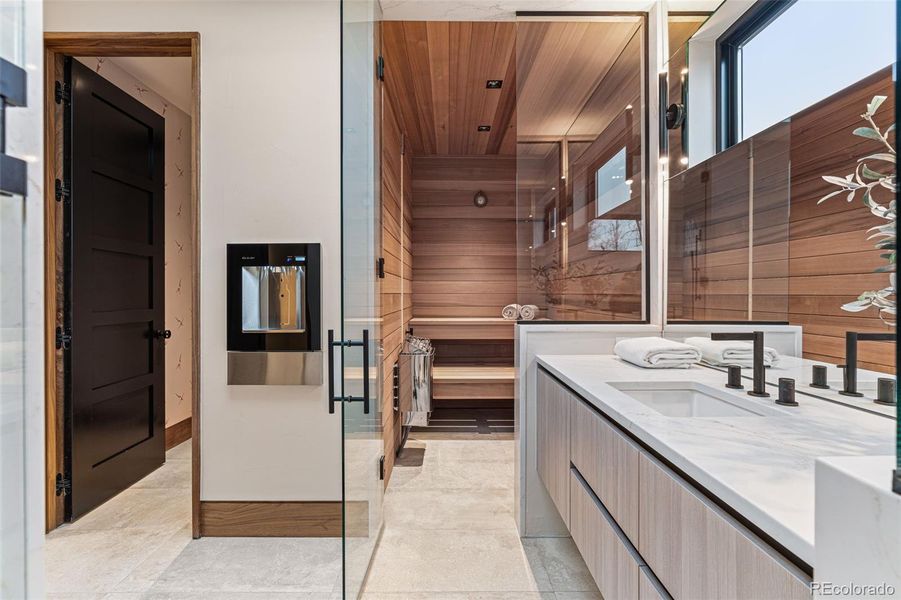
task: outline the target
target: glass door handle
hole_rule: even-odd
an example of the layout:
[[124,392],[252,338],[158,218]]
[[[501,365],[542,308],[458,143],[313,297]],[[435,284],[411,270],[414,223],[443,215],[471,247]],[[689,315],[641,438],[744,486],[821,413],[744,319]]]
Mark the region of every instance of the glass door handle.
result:
[[[362,330],[362,340],[334,340],[334,330],[329,329],[328,334],[328,379],[329,413],[334,415],[336,402],[363,402],[363,414],[369,414],[370,410],[369,358],[369,329]],[[334,381],[335,370],[334,351],[335,347],[362,347],[363,351],[363,397],[349,396],[335,396]]]

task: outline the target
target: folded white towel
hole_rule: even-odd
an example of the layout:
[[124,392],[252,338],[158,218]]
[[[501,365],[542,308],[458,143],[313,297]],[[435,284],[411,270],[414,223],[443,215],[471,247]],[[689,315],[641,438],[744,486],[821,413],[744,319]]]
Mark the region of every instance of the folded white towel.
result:
[[646,368],[687,368],[699,361],[701,357],[700,352],[692,346],[658,337],[638,337],[621,340],[614,345],[614,353],[625,361]]
[[[696,348],[700,351],[703,362],[716,366],[722,366],[735,365],[747,368],[753,367],[753,346],[752,342],[714,340],[702,337],[689,337],[684,342]],[[779,353],[771,347],[764,347],[764,365],[769,368],[779,363]]]
[[517,304],[511,304],[506,306],[502,310],[502,318],[509,320],[515,320],[519,319],[521,307]]
[[532,320],[536,317],[538,309],[537,305],[524,305],[520,307],[520,315],[523,320]]

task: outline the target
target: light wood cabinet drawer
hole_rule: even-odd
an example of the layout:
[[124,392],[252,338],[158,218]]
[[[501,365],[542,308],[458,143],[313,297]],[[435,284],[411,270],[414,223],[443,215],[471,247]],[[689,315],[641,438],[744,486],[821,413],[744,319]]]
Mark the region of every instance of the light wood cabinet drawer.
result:
[[575,397],[547,373],[539,369],[537,392],[537,442],[536,446],[537,456],[537,470],[540,478],[545,486],[564,522],[569,526],[570,492],[569,480],[570,460],[569,412],[571,404],[575,403]]
[[638,538],[638,525],[639,463],[640,449],[623,435],[616,428],[579,398],[574,398],[571,410],[571,461],[629,538],[635,544]]
[[634,556],[620,536],[612,523],[573,469],[570,476],[571,493],[571,535],[602,595],[607,600],[631,600],[639,598],[639,566],[638,557]]
[[653,458],[643,453],[640,459],[640,531],[638,549],[644,560],[675,600],[691,600],[707,598],[724,598],[744,600],[810,599],[806,576],[724,512],[678,478]]

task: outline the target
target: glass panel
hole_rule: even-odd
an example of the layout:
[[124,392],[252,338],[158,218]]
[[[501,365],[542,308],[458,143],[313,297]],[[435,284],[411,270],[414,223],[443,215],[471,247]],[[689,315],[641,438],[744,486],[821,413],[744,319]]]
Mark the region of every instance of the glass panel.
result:
[[[28,594],[26,583],[25,427],[24,352],[24,250],[25,198],[0,194],[0,470],[3,480],[0,490],[0,598],[25,598]],[[0,57],[24,68],[24,0],[0,0]],[[7,133],[0,124],[0,137]]]
[[0,57],[20,67],[25,68],[24,43],[24,0],[0,0]]
[[343,402],[343,416],[344,598],[357,598],[363,583],[380,529],[383,487],[379,477],[379,460],[383,452],[380,409],[380,383],[377,375],[380,358],[376,350],[380,345],[378,290],[375,268],[380,230],[378,188],[375,181],[378,170],[375,84],[377,0],[342,0],[342,340],[362,341],[368,333],[369,348],[342,347],[342,395],[363,398],[366,386],[370,400],[367,412],[363,402]]
[[749,209],[751,164],[750,159],[750,142],[740,144],[669,179],[668,320],[742,321],[749,319],[750,295],[749,275],[751,250]]
[[668,43],[670,54],[666,67],[668,86],[667,106],[681,105],[685,116],[680,126],[667,130],[667,143],[670,173],[674,174],[685,169],[690,162],[687,154],[688,144],[688,129],[687,122],[688,100],[688,40],[703,24],[710,15],[678,15],[668,17]]
[[[24,452],[25,434],[24,358],[23,234],[25,198],[0,194],[0,468],[4,483],[0,488],[0,577],[0,598],[25,598],[25,490]],[[3,25],[3,32],[7,31],[7,26]]]
[[751,194],[751,241],[750,298],[748,318],[752,320],[789,322],[789,234],[791,195],[790,164],[790,142],[791,128],[789,123],[781,123],[751,138],[752,159]]
[[539,319],[578,321],[640,321],[645,319],[645,163],[645,67],[643,23],[639,18],[622,17],[552,21],[520,20],[517,24],[517,72],[526,74],[518,80],[517,117],[517,196],[518,304],[537,306]]

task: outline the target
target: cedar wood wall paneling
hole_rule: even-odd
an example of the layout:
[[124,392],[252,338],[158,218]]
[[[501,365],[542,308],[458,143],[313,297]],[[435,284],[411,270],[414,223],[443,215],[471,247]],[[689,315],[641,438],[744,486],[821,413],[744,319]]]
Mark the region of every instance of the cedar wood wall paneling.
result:
[[[855,299],[862,291],[880,289],[888,283],[887,274],[872,273],[883,262],[865,230],[884,221],[872,216],[859,197],[849,204],[840,196],[818,205],[818,199],[835,188],[821,179],[823,175],[846,175],[854,170],[858,158],[881,149],[878,142],[853,136],[851,132],[862,124],[860,115],[874,94],[889,96],[876,115],[877,124],[883,128],[893,121],[894,101],[890,69],[886,69],[794,116],[790,122],[778,125],[754,137],[754,225],[752,318],[756,320],[784,320],[803,327],[804,357],[835,363],[844,363],[844,331],[890,331],[872,310],[861,313],[842,312],[841,305]],[[696,320],[742,320],[748,318],[748,195],[751,184],[749,164],[750,142],[746,141],[670,180],[669,318]],[[894,372],[893,354],[880,344],[864,343],[859,348],[860,367]]]
[[[516,229],[514,208],[516,158],[502,156],[416,157],[412,160],[413,223],[413,271],[412,296],[414,317],[499,317],[503,306],[516,302]],[[479,209],[473,203],[473,197],[479,189],[488,196],[488,205]]]
[[[858,158],[882,150],[879,142],[854,136],[850,132],[865,123],[859,118],[874,95],[889,96],[874,118],[881,129],[893,122],[895,100],[890,67],[792,118],[791,124],[791,203],[789,275],[790,279],[789,318],[791,323],[803,326],[805,357],[844,363],[844,334],[846,330],[890,332],[891,328],[881,323],[873,309],[859,314],[841,311],[841,305],[855,299],[862,291],[883,289],[888,283],[888,275],[872,273],[873,269],[884,263],[866,232],[867,228],[886,222],[871,215],[859,196],[850,204],[842,197],[834,197],[819,206],[817,202],[824,194],[837,189],[821,180],[822,175],[846,175],[853,172]],[[862,343],[859,349],[860,367],[894,372],[894,354],[882,343]],[[886,204],[887,190],[882,189],[876,195]],[[885,164],[873,163],[872,167],[878,170]]]
[[395,111],[393,99],[383,86],[382,102],[381,145],[381,256],[385,262],[385,278],[380,280],[381,327],[383,358],[381,371],[382,383],[381,405],[385,464],[385,485],[387,486],[393,468],[395,453],[402,433],[400,419],[393,406],[393,367],[399,356],[410,317],[410,289],[412,274],[410,196],[409,184],[410,160],[402,153],[403,141],[403,129]]

